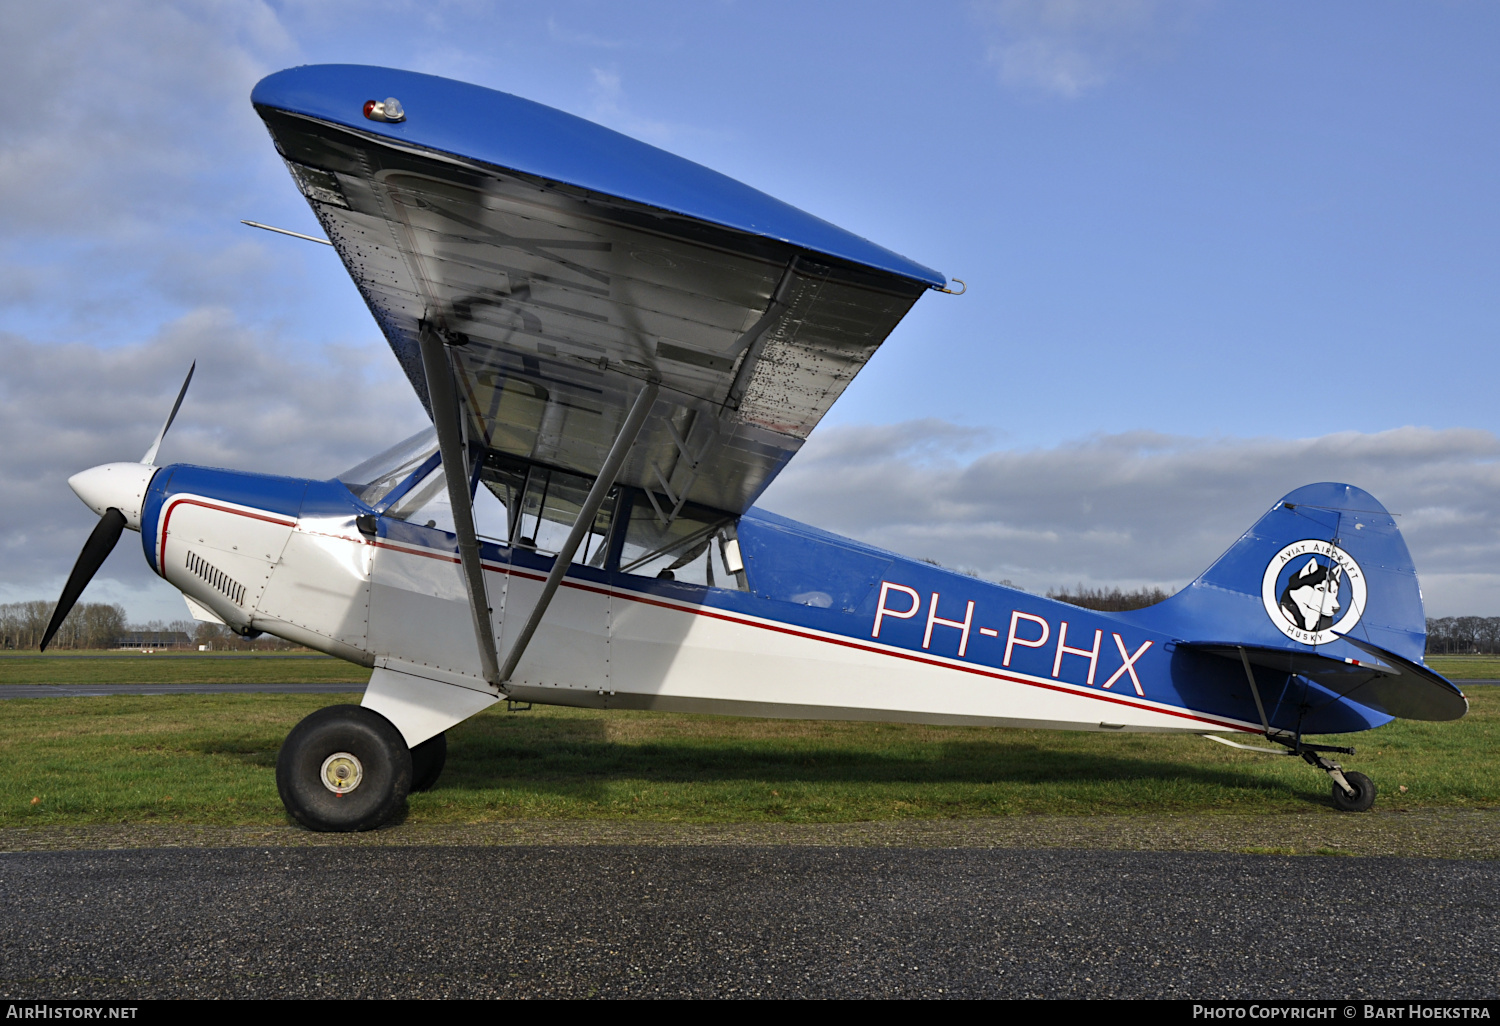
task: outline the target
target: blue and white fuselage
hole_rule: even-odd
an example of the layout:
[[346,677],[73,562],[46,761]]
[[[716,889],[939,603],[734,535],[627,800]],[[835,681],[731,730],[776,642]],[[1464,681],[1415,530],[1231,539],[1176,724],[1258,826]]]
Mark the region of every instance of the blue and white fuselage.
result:
[[[175,465],[156,470],[140,506],[139,525],[148,562],[194,604],[239,631],[264,631],[375,669],[365,703],[385,714],[413,746],[507,695],[512,699],[575,706],[1113,731],[1263,731],[1242,670],[1228,660],[1183,649],[1182,641],[1203,640],[1213,618],[1228,618],[1220,638],[1260,640],[1258,604],[1210,579],[1246,545],[1275,552],[1281,540],[1252,531],[1199,582],[1166,604],[1130,613],[1102,614],[952,572],[752,509],[736,525],[743,565],[744,590],[634,576],[609,566],[574,565],[504,692],[483,680],[454,534],[377,514],[342,484]],[[1313,686],[1282,676],[1261,681],[1272,728],[1320,734],[1367,729],[1391,717]],[[482,550],[496,638],[503,649],[535,603],[553,559],[529,548],[485,542]],[[1371,529],[1360,541],[1400,543],[1374,499],[1358,493]],[[1390,647],[1417,627],[1409,623],[1382,641]]]

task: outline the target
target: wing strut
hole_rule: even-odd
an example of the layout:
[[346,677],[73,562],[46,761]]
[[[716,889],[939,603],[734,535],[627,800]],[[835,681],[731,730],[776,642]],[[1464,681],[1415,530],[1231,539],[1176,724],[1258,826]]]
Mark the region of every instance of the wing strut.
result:
[[499,673],[497,651],[474,520],[459,404],[448,354],[444,343],[430,327],[424,324],[419,335],[420,347],[430,406],[436,431],[458,542],[460,558],[469,596],[471,611],[483,676],[488,683],[498,688],[503,679]]
[[635,400],[580,510],[577,518],[563,547],[559,550],[537,603],[506,657],[499,679],[502,686],[508,683],[571,563],[574,555],[594,521],[599,508],[613,486],[622,466],[650,412],[658,392],[658,384],[655,380],[647,382]]

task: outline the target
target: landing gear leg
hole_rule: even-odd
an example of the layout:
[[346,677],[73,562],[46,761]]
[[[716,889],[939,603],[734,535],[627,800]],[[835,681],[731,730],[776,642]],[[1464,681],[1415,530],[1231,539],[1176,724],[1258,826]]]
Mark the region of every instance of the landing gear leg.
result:
[[412,782],[410,790],[414,793],[429,790],[435,785],[444,767],[446,759],[446,738],[444,733],[440,733],[411,749],[413,769]]
[[1355,812],[1368,811],[1374,804],[1378,792],[1374,783],[1366,774],[1355,772],[1344,772],[1340,764],[1311,751],[1303,751],[1302,756],[1309,764],[1327,772],[1332,782],[1332,796],[1335,806],[1342,811]]

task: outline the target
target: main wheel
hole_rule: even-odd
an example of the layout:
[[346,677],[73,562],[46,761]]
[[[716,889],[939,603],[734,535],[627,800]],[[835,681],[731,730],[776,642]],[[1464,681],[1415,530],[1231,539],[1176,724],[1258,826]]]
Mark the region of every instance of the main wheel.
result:
[[428,790],[435,785],[445,765],[447,748],[445,734],[440,733],[411,749],[413,768],[412,782],[410,791],[414,793]]
[[1336,782],[1332,786],[1332,795],[1335,806],[1342,811],[1359,812],[1367,811],[1373,806],[1377,793],[1375,784],[1368,776],[1357,772],[1345,772],[1344,778],[1354,790],[1354,795],[1348,795]]
[[281,749],[277,764],[277,789],[290,816],[311,830],[340,832],[370,830],[386,822],[401,809],[412,783],[412,755],[398,730],[381,715],[361,706],[342,705],[323,708],[305,718],[290,732]]

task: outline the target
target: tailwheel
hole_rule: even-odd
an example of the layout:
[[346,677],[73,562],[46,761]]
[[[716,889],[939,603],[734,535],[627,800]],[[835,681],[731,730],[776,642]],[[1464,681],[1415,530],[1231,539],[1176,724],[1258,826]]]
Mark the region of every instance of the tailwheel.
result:
[[305,718],[290,732],[281,749],[277,764],[277,789],[290,816],[311,830],[330,832],[362,831],[376,828],[398,814],[411,788],[413,767],[412,753],[395,727],[381,715],[361,706],[343,705],[323,708]]
[[445,765],[447,750],[445,734],[440,733],[410,749],[413,768],[410,791],[414,793],[429,790],[435,785]]
[[1352,793],[1341,787],[1339,781],[1335,778],[1332,785],[1332,795],[1335,806],[1342,811],[1357,812],[1367,811],[1373,806],[1377,792],[1374,782],[1367,776],[1358,772],[1342,772],[1342,777]]
[[1366,775],[1356,772],[1345,772],[1339,763],[1325,757],[1322,752],[1337,752],[1351,755],[1355,754],[1354,749],[1320,745],[1303,744],[1299,740],[1295,742],[1281,742],[1293,746],[1293,751],[1311,765],[1326,772],[1332,783],[1332,796],[1335,807],[1342,811],[1357,812],[1368,811],[1374,804],[1377,792],[1374,782]]

